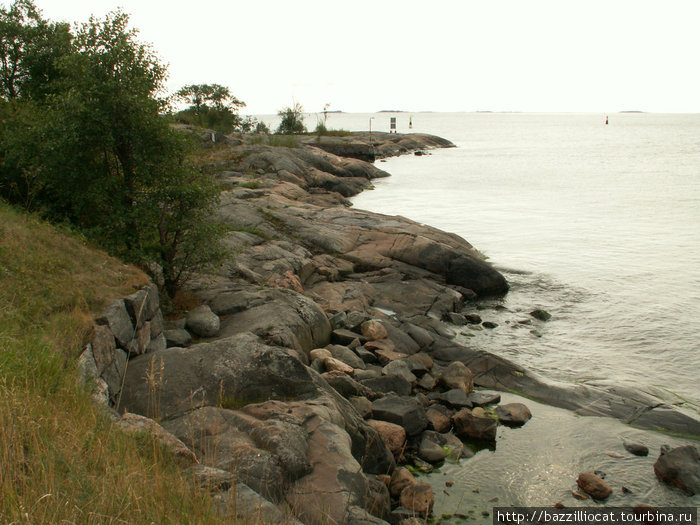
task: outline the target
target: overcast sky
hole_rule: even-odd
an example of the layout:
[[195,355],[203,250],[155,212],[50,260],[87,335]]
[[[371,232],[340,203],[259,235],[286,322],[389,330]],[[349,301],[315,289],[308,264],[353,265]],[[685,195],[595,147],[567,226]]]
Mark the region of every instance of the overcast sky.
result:
[[[175,90],[188,83],[218,83],[228,86],[236,96],[247,103],[246,113],[273,113],[296,100],[309,112],[321,111],[328,102],[330,109],[358,112],[398,109],[409,111],[574,111],[609,113],[622,110],[662,112],[700,112],[700,0],[356,0],[349,2],[318,0],[34,0],[47,19],[86,22],[91,14],[101,17],[120,6],[131,15],[132,25],[140,30],[141,39],[152,44],[169,67],[168,89]],[[6,7],[11,0],[0,0]]]

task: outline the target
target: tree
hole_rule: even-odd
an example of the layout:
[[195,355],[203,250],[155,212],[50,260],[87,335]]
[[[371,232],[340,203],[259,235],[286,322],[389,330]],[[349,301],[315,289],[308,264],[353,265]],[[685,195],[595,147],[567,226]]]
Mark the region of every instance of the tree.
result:
[[55,24],[44,20],[32,0],[16,0],[9,9],[0,7],[0,97],[10,100],[24,96],[34,99],[42,98],[47,95],[54,79],[58,76],[57,60],[71,51],[71,36],[68,24],[61,23]]
[[282,134],[290,134],[305,133],[307,130],[303,122],[303,108],[300,103],[295,103],[293,107],[287,107],[279,111],[278,115],[282,118],[277,130],[277,133]]
[[223,230],[210,222],[219,192],[211,177],[205,174],[191,161],[190,150],[180,133],[173,130],[161,113],[166,103],[157,96],[162,91],[166,70],[150,47],[138,41],[137,32],[128,26],[129,17],[118,10],[102,20],[92,19],[75,33],[70,53],[56,60],[58,75],[50,80],[51,98],[23,103],[20,111],[8,110],[5,103],[0,112],[9,116],[0,122],[0,192],[8,198],[19,198],[10,190],[23,188],[35,207],[50,219],[73,223],[111,252],[131,261],[142,263],[156,262],[162,267],[168,292],[172,293],[192,272],[219,257]]
[[193,84],[182,87],[175,95],[176,100],[188,103],[189,107],[177,113],[176,118],[182,121],[187,121],[203,127],[214,129],[223,133],[227,133],[240,128],[245,121],[239,115],[239,109],[245,107],[245,103],[233,96],[228,88],[217,84]]

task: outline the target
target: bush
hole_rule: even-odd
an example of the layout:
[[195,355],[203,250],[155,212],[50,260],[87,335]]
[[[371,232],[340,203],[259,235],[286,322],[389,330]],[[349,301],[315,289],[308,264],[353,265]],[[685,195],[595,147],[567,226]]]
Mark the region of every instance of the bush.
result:
[[278,114],[282,119],[278,127],[277,132],[279,134],[295,134],[306,133],[307,131],[306,127],[303,122],[303,108],[298,102],[292,107],[288,107],[279,111]]

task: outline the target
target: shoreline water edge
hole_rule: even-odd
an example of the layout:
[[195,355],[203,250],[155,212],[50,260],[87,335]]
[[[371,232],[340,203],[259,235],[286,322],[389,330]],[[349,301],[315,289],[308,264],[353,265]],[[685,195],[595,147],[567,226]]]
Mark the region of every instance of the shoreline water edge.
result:
[[[372,180],[390,175],[371,162],[385,157],[406,154],[424,155],[434,148],[454,147],[449,141],[430,134],[355,133],[343,137],[292,136],[286,148],[251,138],[202,135],[210,150],[210,164],[224,189],[217,217],[229,227],[227,242],[235,256],[214,272],[194,277],[188,288],[201,304],[183,319],[164,322],[167,347],[131,357],[124,376],[119,409],[154,419],[193,452],[192,472],[202,485],[217,493],[218,514],[250,518],[257,511],[266,523],[423,523],[434,512],[434,488],[415,473],[449,461],[468,461],[480,447],[496,447],[499,427],[520,428],[532,417],[522,397],[584,416],[606,416],[643,430],[665,431],[696,441],[700,436],[700,419],[679,400],[663,399],[635,389],[555,383],[503,358],[457,343],[454,335],[467,327],[494,328],[478,307],[482,299],[507,294],[508,282],[465,239],[398,216],[388,216],[352,208],[348,198],[372,187]],[[679,461],[695,471],[670,476],[660,464],[656,477],[690,494],[699,492],[697,473],[700,466],[696,448],[692,445],[663,452],[657,462]],[[582,473],[575,481],[581,498],[604,502],[612,489],[597,473]],[[535,325],[548,322],[549,313],[535,309],[517,322]]]

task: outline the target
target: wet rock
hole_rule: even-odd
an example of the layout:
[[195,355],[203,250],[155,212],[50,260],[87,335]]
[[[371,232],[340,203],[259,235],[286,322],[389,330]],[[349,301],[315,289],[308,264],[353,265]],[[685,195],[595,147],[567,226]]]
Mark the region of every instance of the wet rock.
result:
[[472,391],[474,386],[473,381],[473,374],[461,361],[454,361],[448,365],[448,366],[442,373],[439,380],[446,388],[450,389],[459,388],[466,394],[468,394]]
[[477,314],[472,314],[474,313],[470,314],[466,314],[464,315],[465,319],[468,324],[476,325],[480,325],[482,322],[482,317]]
[[498,418],[501,423],[513,426],[520,426],[526,423],[532,416],[530,411],[527,406],[521,403],[511,403],[509,404],[500,405],[496,407],[495,412]]
[[427,516],[431,513],[435,500],[434,494],[431,486],[427,483],[416,483],[408,486],[403,489],[401,493],[400,500],[401,506],[422,516]]
[[473,415],[471,410],[467,409],[463,409],[453,416],[453,422],[457,436],[463,439],[476,439],[488,441],[495,441],[497,432],[497,420],[490,417],[481,417]]
[[577,482],[578,486],[585,492],[595,499],[600,500],[606,499],[612,492],[610,485],[598,476],[591,472],[585,472],[578,475]]
[[444,460],[446,456],[446,454],[442,447],[437,443],[424,434],[419,446],[418,453],[420,458],[431,463],[438,463]]
[[362,323],[361,327],[362,335],[371,341],[384,339],[388,338],[388,333],[386,329],[379,321],[373,320],[369,320]]
[[406,432],[402,426],[385,421],[373,420],[371,419],[366,422],[377,431],[384,441],[384,442],[395,457],[399,457],[403,451],[406,441]]
[[403,427],[409,436],[417,435],[427,428],[428,422],[423,406],[413,398],[407,397],[401,397],[390,394],[373,402],[373,417],[380,420],[387,421],[397,424]]
[[662,481],[668,484],[679,488],[691,495],[700,494],[700,456],[697,447],[690,445],[670,449],[667,447],[662,447],[659,457],[654,465],[654,471],[657,477]]
[[392,497],[398,498],[406,486],[418,483],[407,467],[397,467],[393,473],[389,485],[389,490]]
[[649,453],[649,449],[645,446],[638,443],[624,442],[623,445],[626,450],[632,454],[639,456],[647,456]]
[[552,317],[550,313],[542,309],[536,309],[532,311],[531,310],[530,315],[536,319],[544,322],[549,321]]
[[464,316],[458,313],[452,312],[448,312],[442,317],[445,321],[455,325],[460,326],[467,324],[467,322]]
[[481,325],[485,328],[490,329],[494,329],[498,327],[498,324],[494,322],[488,321],[484,321]]

